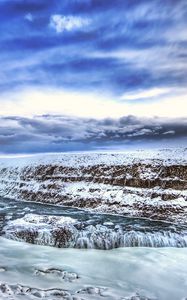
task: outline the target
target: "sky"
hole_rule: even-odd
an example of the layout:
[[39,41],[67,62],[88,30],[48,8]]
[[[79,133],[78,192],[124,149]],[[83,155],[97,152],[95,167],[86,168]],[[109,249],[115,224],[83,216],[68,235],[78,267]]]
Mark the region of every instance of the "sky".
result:
[[126,149],[132,148],[185,146],[187,142],[187,0],[43,0],[0,0],[0,154],[74,151]]

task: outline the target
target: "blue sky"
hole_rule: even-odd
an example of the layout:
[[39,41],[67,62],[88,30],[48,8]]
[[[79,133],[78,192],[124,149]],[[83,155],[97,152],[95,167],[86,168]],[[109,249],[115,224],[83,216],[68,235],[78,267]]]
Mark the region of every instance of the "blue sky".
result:
[[17,152],[41,152],[98,149],[117,147],[137,147],[158,145],[164,146],[177,144],[182,145],[186,143],[187,120],[186,116],[187,106],[187,4],[186,0],[168,0],[162,1],[152,0],[49,0],[0,0],[0,64],[0,152],[6,153]]

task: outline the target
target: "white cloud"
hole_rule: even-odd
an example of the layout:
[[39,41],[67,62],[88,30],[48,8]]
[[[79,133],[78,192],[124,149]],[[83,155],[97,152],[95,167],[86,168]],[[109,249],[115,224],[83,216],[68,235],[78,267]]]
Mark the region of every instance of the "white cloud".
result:
[[8,116],[13,115],[28,116],[46,114],[59,114],[83,117],[103,118],[108,117],[116,118],[127,115],[133,115],[147,117],[157,116],[162,117],[186,117],[187,105],[187,93],[171,96],[171,95],[161,100],[153,102],[126,102],[113,100],[111,97],[104,96],[92,93],[92,94],[69,92],[65,91],[53,90],[44,89],[46,90],[26,90],[15,94],[7,95],[1,98],[0,107],[0,115]]
[[33,15],[31,13],[27,13],[29,14],[26,14],[24,18],[28,21],[31,22],[33,21]]
[[157,98],[165,95],[169,93],[170,91],[169,89],[161,88],[152,88],[154,89],[150,89],[137,92],[130,93],[126,93],[121,96],[121,99],[124,100],[133,100],[155,98],[155,97]]
[[169,130],[171,131],[164,132],[163,135],[171,135],[175,134],[175,131],[173,130]]
[[49,24],[51,28],[55,29],[57,33],[60,33],[66,31],[72,31],[88,25],[90,22],[88,19],[79,17],[69,16],[65,16],[57,14],[56,15],[52,15],[50,19],[50,24]]

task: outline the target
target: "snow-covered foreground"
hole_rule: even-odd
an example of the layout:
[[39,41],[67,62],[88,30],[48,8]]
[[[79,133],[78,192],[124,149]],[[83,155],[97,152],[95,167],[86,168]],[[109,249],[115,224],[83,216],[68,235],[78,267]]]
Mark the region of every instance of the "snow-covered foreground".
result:
[[163,150],[145,151],[138,151],[119,153],[75,153],[39,155],[20,157],[0,157],[0,196],[16,199],[55,204],[66,206],[78,207],[98,212],[106,212],[133,216],[137,216],[179,222],[186,222],[187,218],[187,149],[161,149]]
[[169,300],[179,300],[186,299],[187,293],[187,271],[186,267],[187,255],[187,249],[163,248],[159,249],[149,248],[127,248],[115,249],[110,251],[94,250],[62,249],[20,243],[0,238],[0,299],[17,299],[46,299],[55,300],[59,299],[78,300],[96,299],[121,300],[144,300],[148,299]]

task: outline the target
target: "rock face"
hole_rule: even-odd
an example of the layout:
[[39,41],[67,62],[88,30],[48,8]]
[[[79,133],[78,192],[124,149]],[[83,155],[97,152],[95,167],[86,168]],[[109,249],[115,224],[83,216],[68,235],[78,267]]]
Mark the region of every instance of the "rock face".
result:
[[5,217],[4,215],[0,215],[0,235],[1,235],[4,223]]
[[131,153],[102,153],[53,155],[44,157],[40,156],[22,158],[0,159],[0,196],[17,199],[77,207],[91,210],[99,212],[104,212],[115,213],[134,216],[148,217],[154,219],[183,222],[187,221],[187,149],[180,149],[166,150],[168,149],[154,152],[139,151]]
[[27,214],[23,218],[8,222],[8,223],[4,228],[4,236],[7,238],[19,241],[23,241],[34,244],[45,245],[61,248],[66,248],[70,247],[77,248],[86,248],[106,250],[121,247],[187,247],[187,232],[186,228],[178,228],[169,224],[164,228],[156,226],[155,222],[153,227],[149,223],[149,227],[142,227],[139,225],[130,226],[126,225],[116,225],[112,223],[97,224],[91,225],[90,221],[80,222],[77,220],[69,218],[70,217],[43,216],[31,214]]

